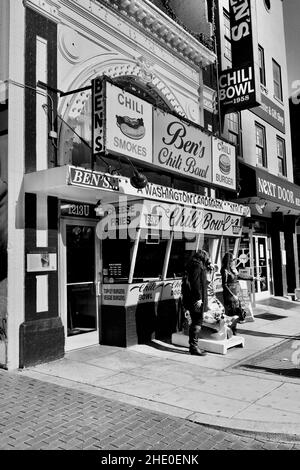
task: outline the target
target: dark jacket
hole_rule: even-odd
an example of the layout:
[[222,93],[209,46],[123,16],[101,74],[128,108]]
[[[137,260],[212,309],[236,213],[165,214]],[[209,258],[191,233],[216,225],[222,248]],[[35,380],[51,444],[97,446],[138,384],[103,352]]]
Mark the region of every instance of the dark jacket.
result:
[[190,283],[191,291],[191,305],[192,307],[197,300],[202,300],[202,311],[207,310],[207,305],[208,301],[207,296],[207,283],[208,285],[207,276],[207,271],[202,261],[196,258],[193,258],[188,268],[188,278]]

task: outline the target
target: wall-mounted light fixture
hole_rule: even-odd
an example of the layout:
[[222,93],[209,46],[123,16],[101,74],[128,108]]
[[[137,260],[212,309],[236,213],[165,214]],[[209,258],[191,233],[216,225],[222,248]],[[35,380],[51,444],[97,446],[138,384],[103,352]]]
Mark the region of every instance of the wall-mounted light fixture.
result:
[[130,164],[133,170],[133,173],[131,177],[130,178],[130,182],[133,187],[137,189],[142,189],[146,187],[148,183],[147,177],[144,174],[137,170],[137,169],[132,162],[127,156],[124,156],[126,159]]

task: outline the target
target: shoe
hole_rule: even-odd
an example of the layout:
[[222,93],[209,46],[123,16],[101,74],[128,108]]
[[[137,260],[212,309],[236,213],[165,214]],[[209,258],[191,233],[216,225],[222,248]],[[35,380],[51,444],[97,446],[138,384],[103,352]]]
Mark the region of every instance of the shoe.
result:
[[242,324],[246,323],[246,320],[239,320],[238,323]]
[[194,349],[192,349],[194,348],[190,349],[190,351],[189,351],[191,355],[204,356],[208,355],[207,354],[207,352],[205,351],[203,351],[198,348]]

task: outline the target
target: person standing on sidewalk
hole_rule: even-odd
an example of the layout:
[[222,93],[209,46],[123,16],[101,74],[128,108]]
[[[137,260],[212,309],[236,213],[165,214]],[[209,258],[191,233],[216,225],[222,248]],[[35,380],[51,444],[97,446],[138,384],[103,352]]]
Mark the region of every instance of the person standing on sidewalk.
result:
[[198,343],[198,337],[201,330],[203,319],[203,314],[207,307],[208,298],[207,289],[208,284],[207,277],[207,271],[211,266],[209,255],[205,250],[198,250],[193,256],[187,268],[187,276],[190,287],[190,293],[188,303],[191,319],[191,323],[189,329],[189,350],[190,354],[200,356],[205,356],[207,353],[199,348]]
[[241,304],[239,295],[240,293],[240,289],[239,280],[260,280],[260,277],[254,277],[250,275],[244,274],[239,273],[236,267],[236,259],[231,252],[226,252],[222,260],[221,272],[223,292],[223,298],[225,310],[226,315],[233,317],[234,315],[239,317],[237,321],[231,327],[234,335],[236,335],[236,324],[245,322],[241,315]]

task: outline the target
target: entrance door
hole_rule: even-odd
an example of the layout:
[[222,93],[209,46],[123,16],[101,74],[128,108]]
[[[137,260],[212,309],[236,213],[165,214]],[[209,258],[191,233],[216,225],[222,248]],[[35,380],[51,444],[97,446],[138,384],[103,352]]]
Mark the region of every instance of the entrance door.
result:
[[253,249],[254,255],[254,274],[255,276],[259,275],[262,279],[262,281],[255,282],[255,295],[256,301],[270,296],[270,274],[269,259],[268,240],[266,236],[254,236],[253,239],[254,245]]
[[61,287],[62,313],[62,319],[65,327],[66,341],[66,350],[74,349],[94,344],[99,344],[99,333],[98,328],[99,320],[100,268],[99,243],[95,236],[95,224],[91,222],[76,220],[63,220],[61,229],[62,241],[62,253],[61,253],[63,278]]

